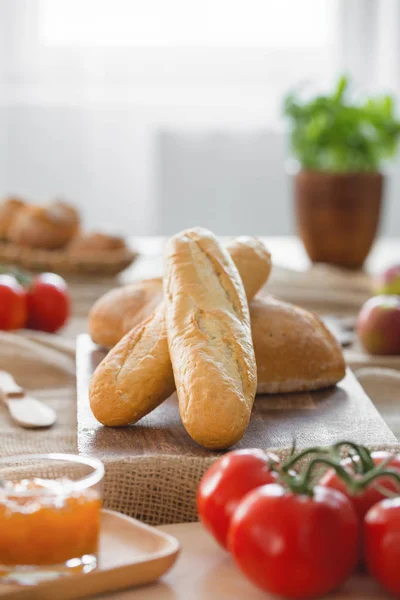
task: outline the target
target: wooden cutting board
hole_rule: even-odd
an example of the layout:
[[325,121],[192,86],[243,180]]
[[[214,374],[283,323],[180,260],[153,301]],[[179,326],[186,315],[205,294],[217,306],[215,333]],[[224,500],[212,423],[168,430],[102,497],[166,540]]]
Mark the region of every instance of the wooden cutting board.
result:
[[[243,438],[235,447],[283,448],[290,447],[295,441],[298,448],[316,445],[324,445],[343,439],[370,445],[394,444],[397,440],[349,369],[345,379],[336,386],[322,391],[307,393],[257,396],[248,430]],[[98,423],[91,413],[88,397],[88,385],[94,370],[105,355],[105,351],[95,346],[88,335],[81,335],[77,341],[78,428],[79,453],[101,457],[120,457],[124,456],[159,455],[209,456],[216,453],[203,448],[194,442],[186,432],[180,420],[176,396],[174,395],[138,423],[130,427],[116,428],[105,427]]]

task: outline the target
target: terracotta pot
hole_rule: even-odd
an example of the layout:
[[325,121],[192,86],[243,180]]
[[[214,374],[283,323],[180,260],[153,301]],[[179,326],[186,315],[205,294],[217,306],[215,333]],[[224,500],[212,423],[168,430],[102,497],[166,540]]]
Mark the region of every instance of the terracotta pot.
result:
[[376,172],[338,174],[325,172],[301,171],[295,176],[295,206],[298,230],[310,259],[314,262],[324,262],[349,268],[361,268],[375,239],[380,218],[384,177],[380,173]]

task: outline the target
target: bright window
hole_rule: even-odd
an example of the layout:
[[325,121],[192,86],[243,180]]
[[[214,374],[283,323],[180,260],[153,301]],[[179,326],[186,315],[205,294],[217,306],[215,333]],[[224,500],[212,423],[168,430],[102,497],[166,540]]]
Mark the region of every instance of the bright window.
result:
[[182,46],[290,48],[296,47],[316,49],[332,45],[334,37],[336,0],[67,0],[40,0],[40,42],[45,45],[165,47]]

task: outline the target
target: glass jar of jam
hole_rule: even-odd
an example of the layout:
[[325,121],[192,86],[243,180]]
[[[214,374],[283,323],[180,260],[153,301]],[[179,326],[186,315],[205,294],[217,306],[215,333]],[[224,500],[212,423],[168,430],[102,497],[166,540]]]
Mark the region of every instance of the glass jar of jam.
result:
[[0,581],[27,584],[34,584],[40,581],[77,572],[88,572],[96,568],[104,467],[99,460],[70,455],[58,454],[17,456],[0,459]]

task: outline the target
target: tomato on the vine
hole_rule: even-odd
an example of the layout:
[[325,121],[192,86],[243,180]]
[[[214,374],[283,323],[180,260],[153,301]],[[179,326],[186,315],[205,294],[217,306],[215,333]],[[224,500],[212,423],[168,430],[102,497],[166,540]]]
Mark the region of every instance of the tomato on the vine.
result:
[[396,596],[400,596],[400,498],[394,498],[381,501],[373,506],[368,512],[364,520],[364,557],[369,571],[381,584],[385,589]]
[[197,495],[197,504],[199,516],[203,524],[223,547],[227,549],[227,535],[232,516],[238,504],[248,492],[260,486],[277,481],[277,475],[271,468],[271,464],[278,464],[278,457],[258,449],[240,450],[231,452],[217,459],[204,475],[199,485]]
[[[400,492],[399,484],[393,479],[387,476],[383,476],[376,479],[359,491],[353,494],[346,484],[340,477],[334,469],[328,469],[318,484],[338,490],[345,494],[352,502],[361,520],[371,507],[388,496],[386,492]],[[383,451],[376,451],[369,454],[372,461],[372,465],[370,465],[370,470],[388,460],[387,468],[396,470],[400,474],[400,455],[394,455],[389,452]],[[341,461],[341,465],[345,468],[347,472],[353,476],[356,481],[368,473],[368,470],[361,474],[355,473],[354,466],[354,462],[360,464],[360,457],[348,458]]]
[[59,276],[53,273],[43,273],[35,278],[28,291],[28,310],[29,314],[28,323],[29,328],[52,333],[57,331],[64,326],[68,319],[70,310],[70,299],[68,293],[66,282]]
[[27,318],[27,295],[25,290],[12,275],[4,274],[0,274],[0,330],[13,330],[20,329],[26,326]]
[[359,520],[351,503],[346,496],[335,490],[316,485],[311,495],[293,493],[278,484],[271,484],[256,489],[246,495],[233,515],[228,537],[229,547],[238,566],[251,581],[268,592],[291,598],[301,598],[318,597],[338,587],[355,570],[359,557]]

